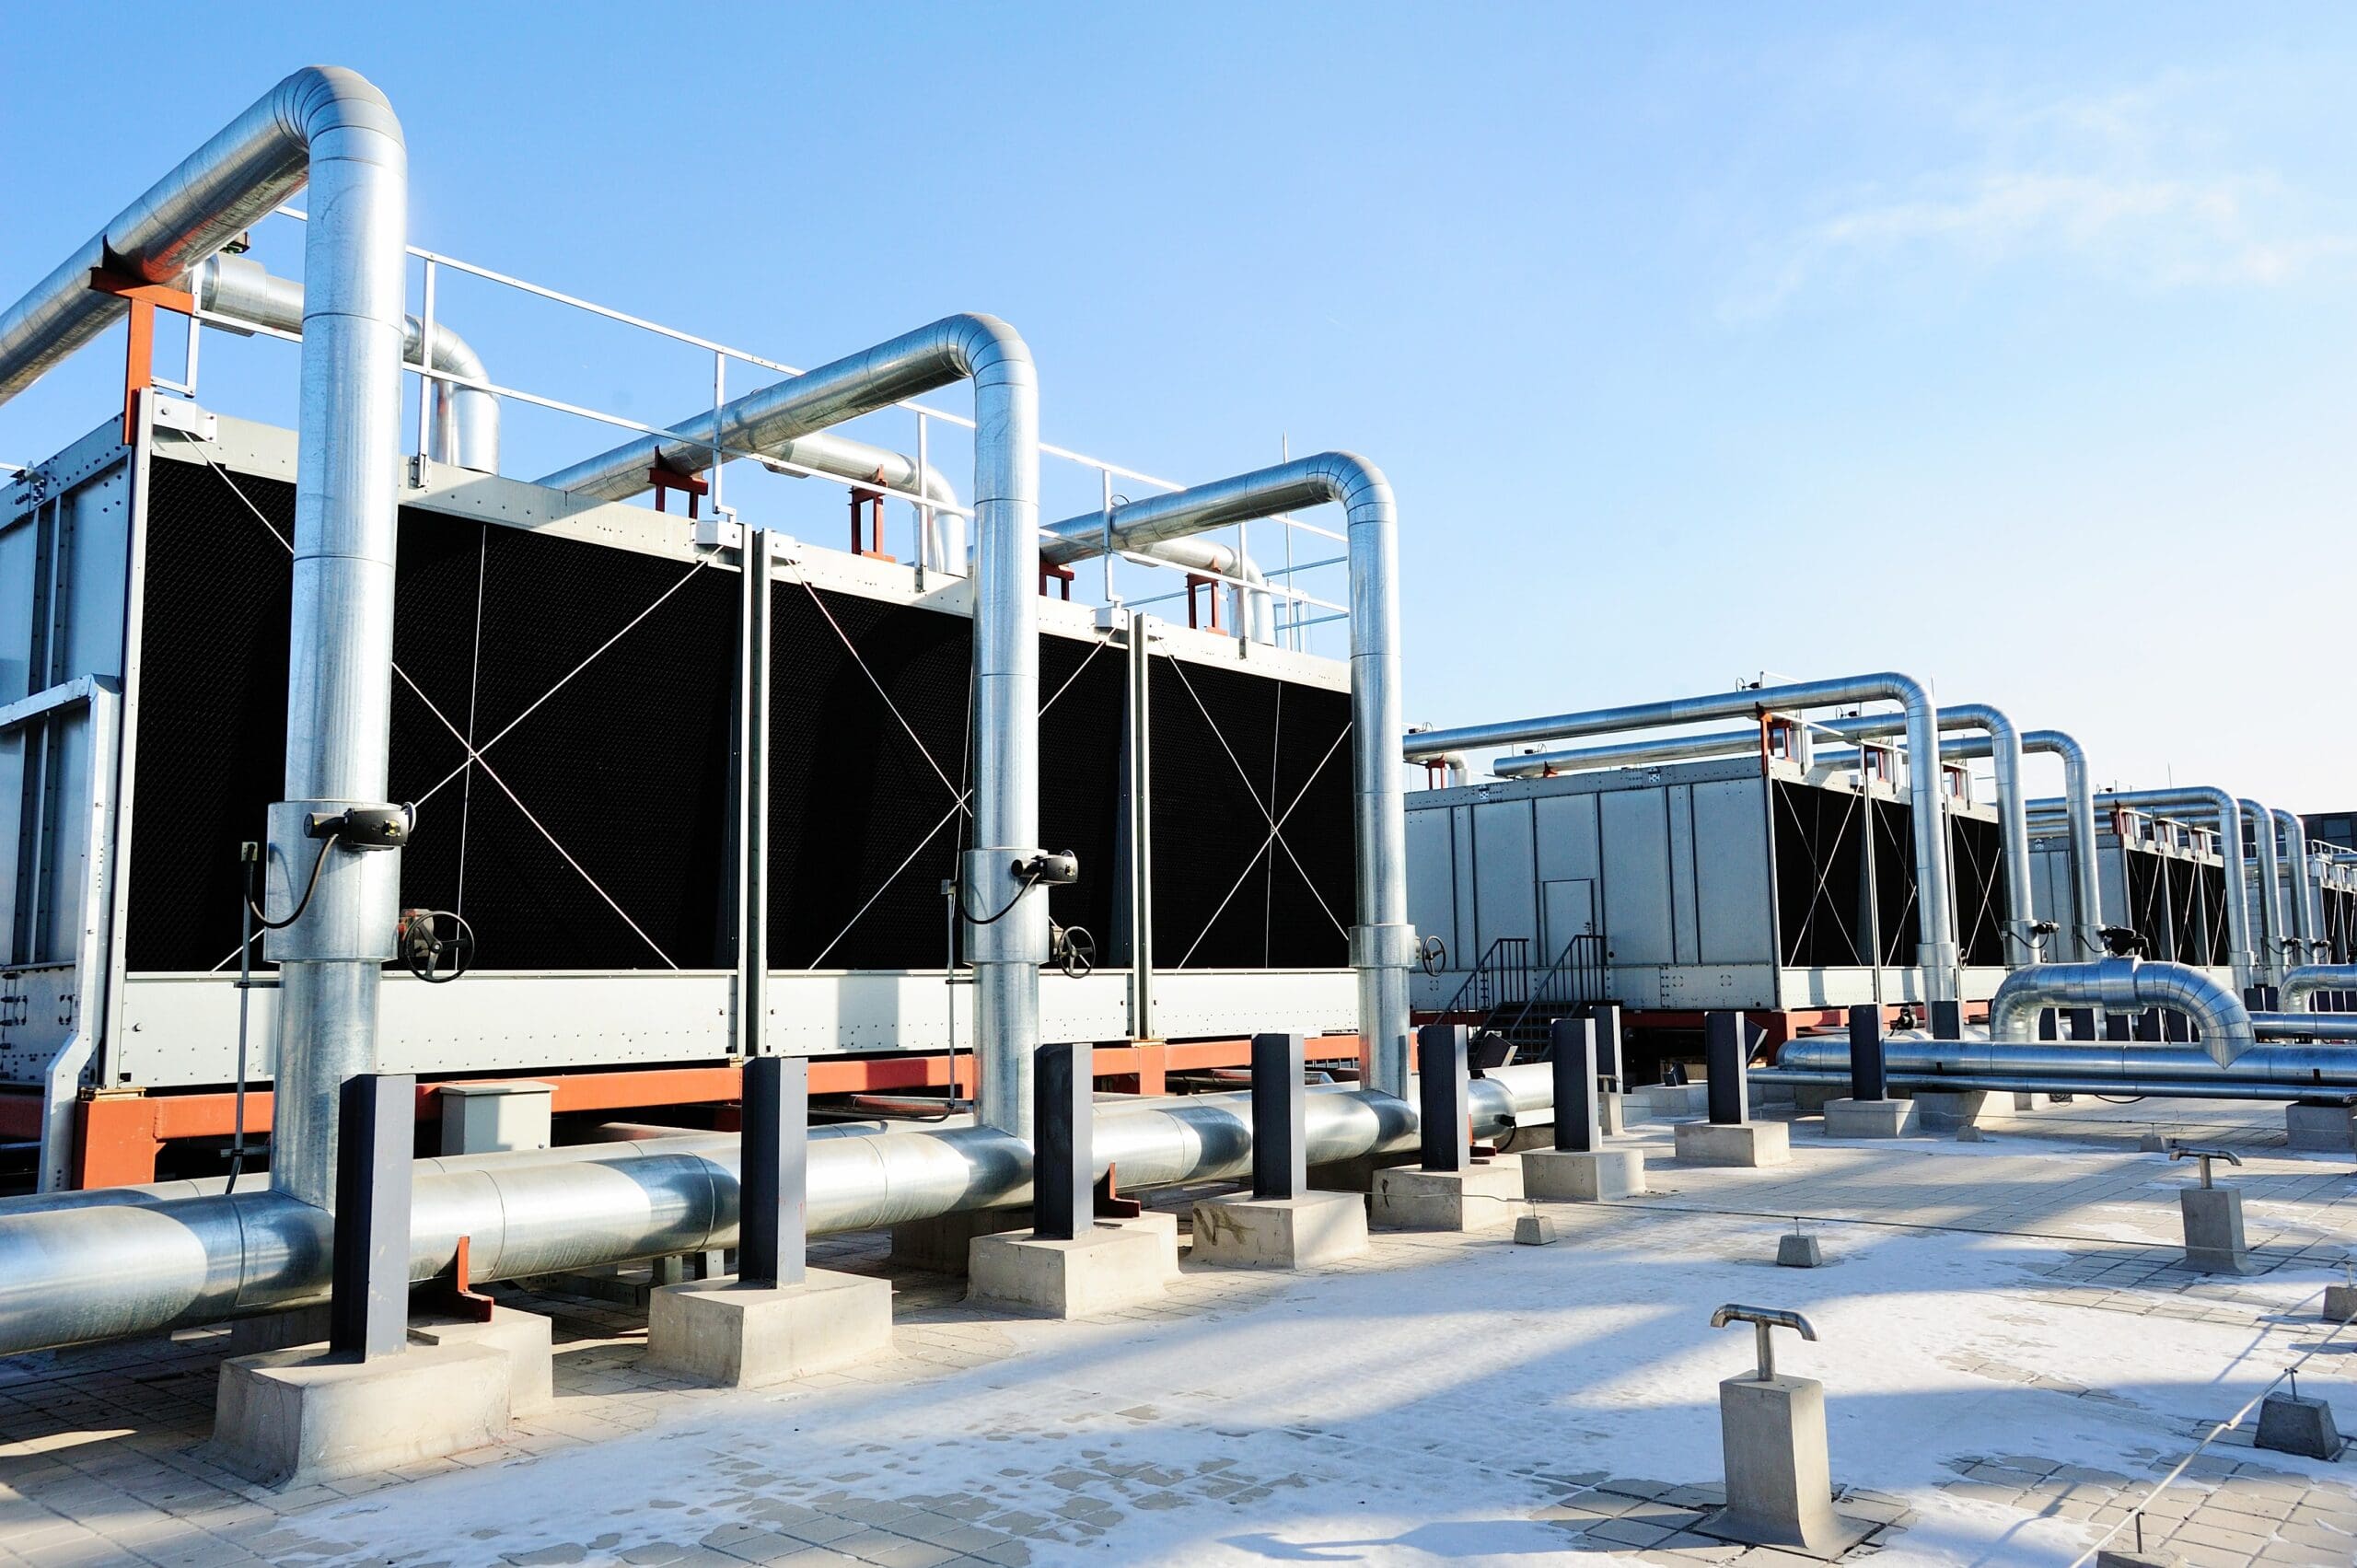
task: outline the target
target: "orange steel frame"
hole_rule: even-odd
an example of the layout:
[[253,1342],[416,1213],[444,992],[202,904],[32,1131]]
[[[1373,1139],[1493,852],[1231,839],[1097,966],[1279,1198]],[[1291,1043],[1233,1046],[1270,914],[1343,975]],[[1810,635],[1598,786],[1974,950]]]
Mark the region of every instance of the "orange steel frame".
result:
[[[224,1092],[150,1095],[134,1090],[86,1092],[78,1107],[74,1186],[84,1189],[141,1184],[155,1181],[157,1158],[166,1144],[179,1140],[226,1137],[233,1133],[234,1094]],[[740,1098],[740,1067],[730,1063],[704,1066],[509,1074],[552,1085],[554,1113],[620,1112],[684,1105],[732,1105]],[[1173,1042],[1148,1041],[1098,1047],[1093,1055],[1100,1086],[1148,1095],[1163,1094],[1169,1073],[1248,1066],[1249,1040]],[[809,1062],[812,1095],[899,1092],[949,1086],[950,1060],[945,1053],[858,1058],[819,1057]],[[27,1140],[39,1138],[41,1101],[37,1093],[0,1095],[0,1137]],[[1312,1061],[1359,1058],[1363,1049],[1356,1036],[1317,1037],[1307,1051]],[[273,1098],[265,1089],[247,1095],[248,1132],[259,1135],[270,1129]],[[418,1085],[417,1113],[421,1121],[438,1117],[437,1083]],[[974,1086],[974,1058],[961,1053],[957,1059],[957,1093],[970,1094]]]

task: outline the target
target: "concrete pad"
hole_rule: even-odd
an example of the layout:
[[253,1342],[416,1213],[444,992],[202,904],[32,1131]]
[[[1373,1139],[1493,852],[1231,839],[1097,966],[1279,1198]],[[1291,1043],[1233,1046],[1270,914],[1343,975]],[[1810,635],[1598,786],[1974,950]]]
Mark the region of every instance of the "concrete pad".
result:
[[2357,1320],[2357,1285],[2341,1284],[2327,1286],[2321,1317],[2327,1321],[2344,1322]]
[[1700,1116],[1708,1112],[1708,1086],[1703,1081],[1678,1086],[1657,1085],[1631,1089],[1625,1095],[1631,1114],[1640,1120],[1657,1120],[1681,1116]]
[[1757,1167],[1785,1164],[1790,1160],[1789,1126],[1782,1122],[1747,1122],[1723,1125],[1705,1122],[1687,1122],[1677,1125],[1674,1135],[1676,1158],[1697,1166]]
[[1515,1222],[1514,1239],[1516,1244],[1531,1246],[1550,1245],[1558,1239],[1558,1233],[1552,1219],[1546,1215],[1533,1211],[1519,1215]]
[[232,1356],[250,1355],[303,1346],[324,1346],[331,1333],[329,1304],[322,1302],[307,1307],[232,1320],[227,1337],[227,1353]]
[[2342,1446],[2330,1406],[2324,1400],[2278,1391],[2264,1398],[2254,1442],[2256,1447],[2328,1461],[2338,1458]]
[[1976,1125],[1989,1097],[1982,1091],[1931,1091],[1918,1090],[1911,1097],[1917,1108],[1921,1125],[1927,1130],[1951,1132]]
[[812,1268],[797,1284],[772,1287],[747,1285],[733,1279],[704,1280],[661,1287],[649,1295],[648,1347],[644,1365],[714,1386],[749,1388],[823,1372],[886,1353],[892,1343],[891,1288],[889,1281]]
[[2357,1153],[2357,1111],[2347,1106],[2293,1102],[2286,1107],[2287,1146],[2293,1149],[2348,1154]]
[[1829,1100],[1824,1107],[1824,1133],[1829,1137],[1856,1139],[1901,1137],[1917,1132],[1921,1111],[1915,1101],[1893,1098],[1865,1100],[1844,1098]]
[[503,1441],[508,1428],[512,1361],[499,1351],[473,1344],[415,1347],[365,1364],[308,1346],[226,1359],[220,1367],[213,1442],[225,1466],[279,1487],[301,1486],[394,1468]]
[[981,1236],[1028,1230],[1033,1221],[1029,1207],[1013,1207],[954,1213],[922,1221],[908,1222],[891,1226],[891,1264],[937,1273],[962,1275],[967,1272],[972,1239]]
[[1148,1234],[1157,1238],[1160,1258],[1165,1261],[1167,1277],[1178,1277],[1178,1217],[1175,1211],[1147,1210],[1136,1216],[1122,1218],[1097,1216],[1095,1222],[1097,1225]]
[[1384,1228],[1460,1231],[1507,1227],[1514,1223],[1523,1196],[1521,1173],[1518,1167],[1499,1161],[1457,1172],[1432,1172],[1411,1167],[1385,1169],[1376,1174],[1372,1217],[1373,1225]]
[[1521,1157],[1524,1197],[1533,1201],[1597,1202],[1617,1199],[1647,1192],[1643,1150],[1637,1148],[1616,1148],[1589,1151],[1537,1150]]
[[1192,1258],[1197,1261],[1221,1266],[1293,1269],[1314,1267],[1364,1253],[1369,1245],[1365,1199],[1353,1192],[1309,1192],[1293,1199],[1218,1198],[1198,1201],[1192,1209]]
[[493,1349],[508,1357],[511,1367],[509,1411],[512,1417],[535,1412],[552,1403],[552,1324],[544,1316],[494,1305],[489,1322],[438,1316],[412,1320],[408,1334],[412,1343],[427,1345],[472,1344]]
[[1086,1318],[1162,1297],[1169,1274],[1163,1241],[1154,1231],[1099,1224],[1087,1234],[1070,1240],[1041,1239],[1028,1235],[987,1235],[973,1238],[968,1272],[970,1302],[1022,1309],[1062,1318]]
[[2225,1187],[2207,1188],[2189,1187],[2179,1191],[2187,1266],[2201,1272],[2237,1274],[2247,1272],[2241,1190]]

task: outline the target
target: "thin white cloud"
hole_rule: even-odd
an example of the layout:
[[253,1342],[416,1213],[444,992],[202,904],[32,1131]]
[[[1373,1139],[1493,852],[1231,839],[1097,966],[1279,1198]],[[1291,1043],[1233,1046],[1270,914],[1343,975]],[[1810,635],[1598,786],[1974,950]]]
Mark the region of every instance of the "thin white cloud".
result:
[[2357,256],[2357,236],[2319,217],[2320,203],[2264,166],[2235,166],[2184,133],[2177,94],[2158,85],[2142,89],[2043,104],[2012,112],[1974,111],[1965,122],[1986,147],[1971,166],[1926,172],[1898,189],[1869,190],[1763,248],[1757,265],[1724,305],[1722,314],[1733,321],[1771,316],[1814,291],[1925,268],[1960,271],[1966,278],[2027,261],[2061,260],[2087,273],[2149,289],[2280,285]]

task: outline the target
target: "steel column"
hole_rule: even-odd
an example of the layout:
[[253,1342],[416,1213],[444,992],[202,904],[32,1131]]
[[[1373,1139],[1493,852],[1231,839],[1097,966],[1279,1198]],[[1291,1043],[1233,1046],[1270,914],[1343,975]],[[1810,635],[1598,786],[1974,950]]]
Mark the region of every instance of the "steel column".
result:
[[1093,1049],[1088,1043],[1043,1044],[1036,1049],[1034,1136],[1037,1149],[1034,1175],[1034,1237],[1068,1241],[1086,1233],[1094,1224],[1093,1116]]
[[1553,1148],[1565,1152],[1592,1152],[1602,1146],[1598,1096],[1597,1028],[1593,1017],[1558,1018],[1550,1024],[1550,1062],[1555,1106]]
[[329,1342],[333,1353],[368,1360],[399,1353],[407,1346],[416,1085],[413,1075],[361,1074],[347,1079],[341,1087]]
[[1469,1030],[1464,1025],[1426,1025],[1419,1031],[1417,1057],[1422,1169],[1437,1172],[1460,1172],[1470,1167]]
[[1306,1038],[1298,1033],[1262,1033],[1252,1038],[1251,1090],[1253,1196],[1257,1199],[1295,1199],[1307,1191],[1305,1063]]
[[1710,1122],[1719,1125],[1738,1125],[1748,1121],[1747,1018],[1741,1011],[1711,1011],[1704,1015],[1706,1086]]
[[775,1286],[801,1283],[806,1275],[807,1227],[808,1062],[801,1057],[761,1056],[745,1063],[738,1278],[747,1284]]

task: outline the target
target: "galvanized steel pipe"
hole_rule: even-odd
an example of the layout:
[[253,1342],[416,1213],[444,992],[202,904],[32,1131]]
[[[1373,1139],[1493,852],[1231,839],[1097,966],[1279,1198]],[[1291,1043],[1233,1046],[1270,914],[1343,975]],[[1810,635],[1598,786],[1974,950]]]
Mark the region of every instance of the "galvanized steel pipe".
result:
[[[202,309],[274,331],[300,335],[304,313],[304,290],[301,282],[276,276],[249,258],[223,253],[209,258],[182,281]],[[500,438],[500,411],[497,397],[487,391],[428,377],[433,405],[427,455],[433,459],[483,472],[497,472]],[[423,321],[412,316],[404,318],[404,360],[477,381],[489,380],[487,368],[472,346],[437,319],[429,355]]]
[[[2228,958],[2237,992],[2254,982],[2253,953],[2240,803],[2226,791],[2205,785],[2147,790],[2105,792],[2097,796],[2095,804],[2106,807],[2122,807],[2145,812],[2197,807],[2212,816],[2217,830],[2224,872],[2224,900],[2227,922]],[[2030,802],[2033,810],[2061,803],[2050,800]]]
[[[323,1212],[274,1191],[0,1212],[0,1355],[244,1316],[321,1299],[331,1274],[331,1221]],[[463,1169],[419,1169],[414,1186],[411,1274],[418,1282],[447,1273],[463,1236],[475,1279],[506,1279],[730,1247],[737,1225],[737,1155],[734,1139],[689,1150],[656,1145],[600,1150],[598,1158],[499,1160]],[[1021,1204],[1029,1199],[1030,1146],[1019,1137],[992,1126],[815,1138],[808,1149],[808,1218],[813,1235],[863,1231],[960,1211]],[[1123,1184],[1133,1189],[1237,1177],[1249,1169],[1251,1133],[1248,1095],[1191,1097],[1099,1116],[1093,1139],[1098,1169],[1118,1164]],[[1371,1090],[1336,1087],[1306,1095],[1307,1156],[1321,1164],[1407,1148],[1416,1138],[1414,1105]],[[1476,1132],[1487,1136],[1552,1103],[1549,1067],[1500,1069],[1470,1085]]]
[[2319,943],[2307,842],[2303,819],[2291,812],[2277,808],[2272,814],[2283,854],[2288,857],[2289,885],[2285,891],[2292,906],[2291,933],[2295,945],[2287,969],[2294,969],[2316,959]]
[[2293,961],[2285,958],[2289,933],[2283,917],[2282,872],[2277,847],[2277,832],[2273,813],[2267,807],[2246,797],[2238,801],[2244,820],[2249,826],[2257,853],[2258,917],[2255,935],[2258,947],[2258,978],[2260,983],[2272,983]]
[[1353,453],[1329,452],[1162,495],[1063,520],[1048,528],[1042,552],[1050,560],[1082,559],[1106,551],[1147,551],[1221,527],[1333,501],[1346,509],[1354,777],[1353,820],[1357,878],[1356,921],[1350,932],[1351,957],[1356,972],[1361,1031],[1369,1043],[1371,1085],[1389,1094],[1405,1095],[1409,1074],[1409,977],[1415,942],[1407,909],[1404,789],[1397,759],[1387,739],[1403,730],[1397,547],[1397,508],[1388,482],[1375,466]]
[[406,222],[406,154],[400,123],[382,94],[354,72],[309,66],[288,76],[158,182],[0,319],[0,401],[16,394],[124,312],[125,301],[90,289],[90,273],[102,267],[157,284],[180,279],[308,181],[312,192],[306,246],[284,800],[270,811],[270,880],[283,893],[320,852],[328,855],[308,912],[269,944],[281,967],[276,1061],[280,1063],[273,1184],[291,1198],[323,1207],[331,1197],[336,1088],[348,1074],[375,1066],[377,966],[391,958],[399,852],[343,853],[304,834],[304,815],[383,801],[387,779]]
[[1049,958],[1047,893],[1019,878],[1015,868],[1039,847],[1038,432],[1036,375],[1028,348],[1013,329],[992,316],[953,316],[866,351],[761,389],[681,426],[690,438],[643,437],[544,478],[541,484],[609,501],[644,491],[655,466],[698,472],[729,451],[785,453],[811,434],[961,378],[973,381],[976,403],[974,510],[976,520],[974,844],[960,862],[968,953],[974,966],[980,1114],[992,1126],[1022,1136],[1030,1129],[1033,1049],[1039,1042],[1039,969]]
[[2297,966],[2283,976],[2280,988],[2279,1002],[2283,1012],[2297,1014],[2306,1007],[2311,997],[2321,991],[2357,991],[2357,964]]
[[2035,1042],[2038,1015],[2047,1008],[2087,1008],[2127,1014],[2154,1007],[2178,1012],[2189,1018],[2200,1031],[2202,1050],[2222,1067],[2234,1063],[2256,1043],[2251,1018],[2240,999],[2200,970],[2173,962],[2143,962],[2132,958],[2107,958],[2091,962],[2039,965],[2014,971],[2000,985],[1990,1003],[1989,1028],[1991,1044]]
[[[1457,750],[1490,749],[1740,717],[1755,717],[1875,700],[1898,701],[1906,710],[1918,891],[1919,958],[1930,1000],[1954,1000],[1959,996],[1958,956],[1953,935],[1952,896],[1938,755],[1939,712],[1928,690],[1906,674],[1884,673],[1815,681],[1405,735],[1402,753],[1411,762]],[[1543,763],[1545,754],[1514,760],[1510,765]]]

